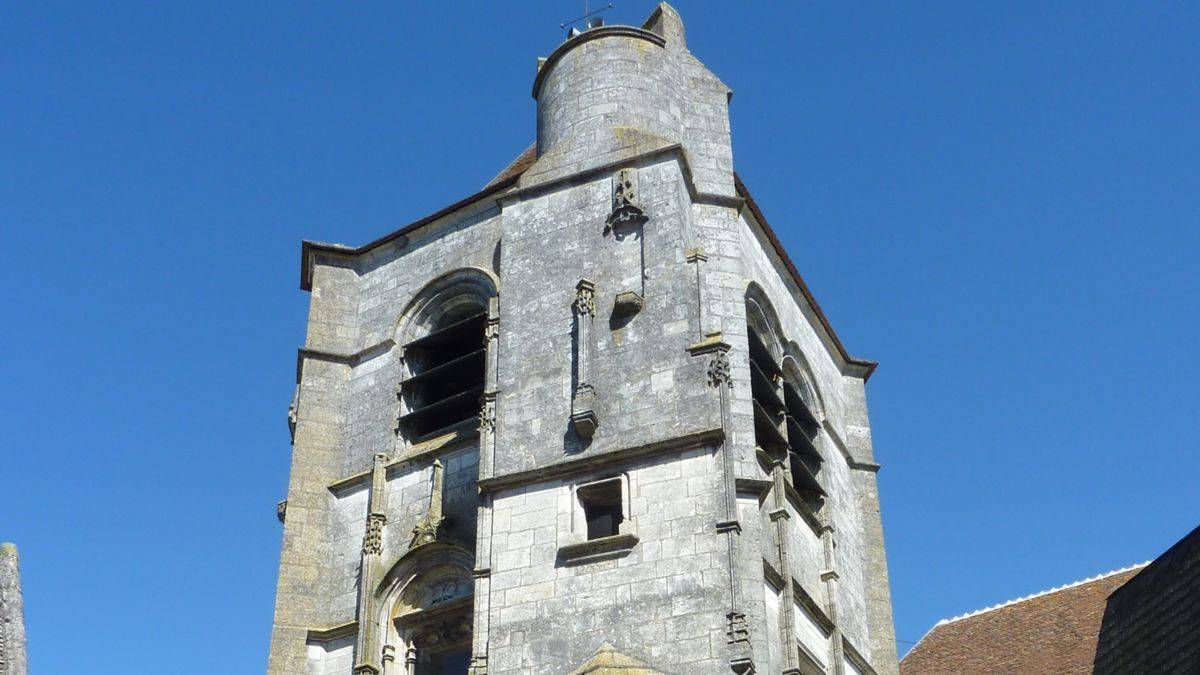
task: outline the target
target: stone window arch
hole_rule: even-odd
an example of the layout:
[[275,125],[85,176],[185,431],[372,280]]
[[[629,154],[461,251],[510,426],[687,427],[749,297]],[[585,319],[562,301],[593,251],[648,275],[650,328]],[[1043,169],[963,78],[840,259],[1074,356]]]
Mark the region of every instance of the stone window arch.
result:
[[786,432],[789,446],[789,458],[788,467],[792,485],[798,493],[815,512],[823,503],[823,468],[825,459],[821,431],[825,415],[824,405],[804,355],[795,343],[788,344],[782,366],[783,372],[782,383]]
[[397,563],[381,585],[380,592],[384,597],[381,606],[386,613],[384,624],[384,675],[465,675],[468,671],[472,653],[474,589],[470,553],[456,546],[436,543],[417,549]]
[[755,444],[763,459],[769,464],[786,461],[788,448],[785,427],[786,418],[781,386],[783,372],[781,331],[776,313],[760,287],[752,283],[747,290],[745,300],[747,335],[747,353],[750,376],[752,406],[754,418]]
[[401,381],[397,389],[399,404],[396,432],[402,445],[415,443],[428,438],[475,426],[479,420],[489,382],[494,382],[496,329],[498,321],[496,280],[488,271],[475,268],[464,268],[446,274],[431,282],[417,294],[396,323],[395,337],[401,362]]

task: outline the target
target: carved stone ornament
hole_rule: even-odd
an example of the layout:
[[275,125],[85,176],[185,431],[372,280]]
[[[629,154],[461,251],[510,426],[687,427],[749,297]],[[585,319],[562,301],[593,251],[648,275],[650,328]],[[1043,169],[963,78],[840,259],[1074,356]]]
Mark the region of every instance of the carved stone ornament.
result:
[[614,303],[613,314],[618,318],[635,314],[641,310],[644,304],[644,299],[640,294],[634,291],[625,291],[617,294]]
[[637,169],[627,168],[618,171],[613,178],[614,186],[612,210],[606,221],[605,233],[635,226],[646,222],[648,218],[638,205],[637,184]]
[[755,671],[752,648],[750,640],[748,623],[744,614],[735,610],[727,613],[727,629],[728,643],[731,648],[731,656],[730,663],[731,671],[743,675],[752,675]]
[[427,649],[434,649],[444,646],[448,646],[470,641],[472,633],[472,628],[469,617],[458,617],[426,625],[413,636],[412,643],[418,650]]
[[576,387],[572,400],[570,420],[573,428],[581,438],[592,438],[599,424],[598,417],[595,411],[595,390],[590,384],[582,383]]
[[748,624],[744,613],[733,611],[727,614],[727,634],[729,644],[749,643],[750,638]]
[[432,543],[438,541],[441,533],[442,520],[440,518],[436,520],[428,519],[424,519],[413,528],[413,537],[410,543],[410,549],[426,544]]
[[713,355],[707,370],[708,383],[712,386],[719,388],[721,385],[732,386],[730,363],[728,357],[724,351],[719,351]]
[[289,404],[287,416],[290,437],[294,444],[295,434],[298,421],[299,385],[297,385],[292,398]]
[[443,468],[440,460],[434,460],[431,469],[431,488],[429,504],[425,515],[422,519],[413,529],[409,546],[410,550],[420,546],[438,541],[442,534],[444,519],[442,514],[443,480],[442,474]]
[[480,429],[489,433],[494,433],[496,424],[496,405],[494,399],[490,398],[485,395],[480,415]]
[[382,540],[383,528],[386,522],[386,515],[378,513],[373,513],[368,515],[362,548],[362,553],[366,555],[378,555],[382,553]]
[[595,296],[595,289],[593,284],[585,280],[581,280],[577,285],[576,290],[576,296],[573,305],[575,312],[581,316],[595,316],[596,312],[594,294]]

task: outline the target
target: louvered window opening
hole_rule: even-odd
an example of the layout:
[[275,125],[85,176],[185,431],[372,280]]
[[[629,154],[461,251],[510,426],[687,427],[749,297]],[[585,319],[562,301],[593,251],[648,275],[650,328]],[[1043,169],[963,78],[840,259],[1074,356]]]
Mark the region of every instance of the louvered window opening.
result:
[[795,386],[785,380],[782,384],[782,397],[778,384],[783,378],[783,371],[757,333],[749,329],[749,354],[756,443],[770,456],[776,459],[786,459],[793,486],[802,497],[818,502],[825,494],[817,478],[820,472],[822,459],[815,445],[819,427],[816,417]]
[[423,337],[405,345],[405,356],[411,375],[401,383],[401,395],[408,411],[399,420],[401,430],[412,440],[419,440],[478,417],[480,410],[485,378],[486,348],[484,333],[487,315],[481,312],[451,322]]

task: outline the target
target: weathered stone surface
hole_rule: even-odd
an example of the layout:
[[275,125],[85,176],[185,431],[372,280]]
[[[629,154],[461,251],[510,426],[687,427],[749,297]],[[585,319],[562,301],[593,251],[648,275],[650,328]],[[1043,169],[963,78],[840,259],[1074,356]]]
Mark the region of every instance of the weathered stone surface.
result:
[[[732,170],[727,87],[688,52],[679,15],[663,4],[641,29],[614,27],[584,32],[555,51],[538,72],[538,149],[483,195],[370,249],[324,248],[309,258],[312,299],[293,412],[294,444],[269,671],[273,673],[347,673],[354,663],[385,668],[436,667],[433,652],[466,646],[474,675],[587,672],[759,673],[798,668],[797,638],[829,646],[815,658],[835,673],[846,663],[865,672],[896,672],[886,571],[863,382],[869,371],[846,355],[782,255]],[[436,318],[487,310],[480,422],[413,439],[398,427],[397,383],[414,372],[408,365]],[[762,461],[756,447],[747,328],[751,300],[788,375],[802,379],[819,405],[824,504],[818,512],[798,499],[780,468]],[[582,497],[592,485],[620,486],[599,508]],[[618,525],[595,536],[595,519]]]
[[22,590],[20,580],[18,548],[12,543],[0,543],[0,675],[25,675],[28,671]]

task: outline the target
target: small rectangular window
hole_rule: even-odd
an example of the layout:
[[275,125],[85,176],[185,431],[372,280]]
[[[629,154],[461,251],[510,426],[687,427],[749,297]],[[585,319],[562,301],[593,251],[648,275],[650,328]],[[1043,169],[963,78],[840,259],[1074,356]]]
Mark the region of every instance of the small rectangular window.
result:
[[582,486],[577,489],[577,496],[583,509],[588,541],[617,535],[624,516],[622,505],[621,482],[617,477],[613,479]]

